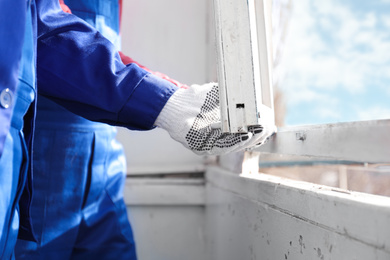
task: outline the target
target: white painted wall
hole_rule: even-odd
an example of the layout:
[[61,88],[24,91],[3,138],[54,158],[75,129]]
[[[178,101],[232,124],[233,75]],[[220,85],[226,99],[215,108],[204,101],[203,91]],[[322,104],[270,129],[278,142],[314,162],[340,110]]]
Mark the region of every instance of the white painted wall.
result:
[[125,197],[129,218],[133,228],[139,260],[199,260],[206,259],[205,218],[205,188],[203,179],[160,179],[131,178],[126,181]]
[[[379,259],[390,259],[390,203],[388,198],[328,189],[324,187],[268,177],[262,179],[244,178],[217,168],[209,168],[206,189],[202,180],[148,179],[129,178],[126,185],[125,197],[134,231],[140,260],[191,260],[302,259]],[[124,0],[122,31],[122,46],[125,53],[152,69],[163,72],[187,84],[208,82],[215,79],[214,56],[211,27],[211,1],[205,0],[188,1],[174,0]],[[133,132],[119,128],[119,138],[125,146],[129,173],[178,173],[203,170],[204,158],[196,156],[170,139],[164,131]]]
[[[211,6],[212,2],[207,0],[192,0],[188,1],[174,0],[123,0],[122,30],[122,51],[150,69],[164,73],[173,78],[187,84],[201,84],[216,80],[215,65],[214,34],[210,25]],[[166,180],[162,179],[150,180],[129,178],[125,190],[125,198],[137,245],[139,260],[194,260],[205,259],[205,234],[204,225],[205,215],[204,188],[203,179],[199,185],[198,180]],[[172,140],[166,132],[160,129],[144,132],[134,131],[118,128],[118,138],[124,146],[126,153],[129,174],[147,174],[199,172],[204,171],[205,158],[196,155],[185,148],[180,144]]]
[[322,260],[333,259],[339,260],[350,259],[360,260],[390,259],[390,198],[345,191],[308,183],[293,181],[267,175],[259,175],[255,177],[242,177],[218,168],[210,168],[207,175],[207,246],[212,260],[260,259],[265,260],[284,259],[309,260],[318,259]]
[[[214,33],[212,24],[212,1],[204,0],[192,0],[188,1],[174,0],[123,0],[122,29],[122,50],[126,54],[152,70],[159,71],[185,84],[201,84],[216,80],[216,64],[214,42]],[[165,131],[158,129],[146,132],[129,131],[125,129],[119,128],[118,138],[124,145],[127,157],[129,173],[166,173],[199,171],[203,170],[204,158],[196,155],[186,149],[181,145],[172,140]]]
[[194,259],[213,260],[291,259],[296,260],[330,259],[337,260],[351,259],[358,260],[390,260],[390,198],[348,191],[309,183],[294,181],[268,175],[241,176],[218,167],[209,167],[207,173],[206,183],[203,179],[158,179],[132,178],[127,181],[125,195],[131,221],[133,225],[140,260],[168,259],[173,260],[190,260]]

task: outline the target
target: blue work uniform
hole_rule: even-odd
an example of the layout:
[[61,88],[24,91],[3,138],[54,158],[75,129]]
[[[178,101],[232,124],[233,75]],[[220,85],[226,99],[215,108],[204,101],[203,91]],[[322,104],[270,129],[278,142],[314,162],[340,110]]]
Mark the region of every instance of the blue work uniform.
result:
[[[19,206],[18,202],[23,192],[27,177],[27,169],[29,162],[26,140],[22,131],[25,123],[23,117],[27,112],[34,100],[36,95],[35,88],[35,63],[32,19],[30,11],[26,15],[27,1],[2,1],[0,4],[0,12],[2,12],[0,20],[0,35],[7,35],[0,45],[1,66],[0,83],[0,116],[1,120],[0,135],[0,259],[14,259],[14,248],[19,230],[19,222],[24,221],[25,226],[32,227],[24,220],[20,220],[26,216],[19,211]],[[9,22],[13,22],[13,29],[11,32]],[[32,120],[27,120],[27,124],[32,123]],[[25,237],[32,238],[31,234]],[[4,7],[9,3],[8,8]],[[26,191],[30,191],[27,187]]]
[[[34,195],[31,206],[31,215],[37,242],[19,240],[16,246],[15,254],[17,259],[136,259],[136,253],[132,230],[127,217],[126,207],[123,198],[123,191],[126,174],[126,167],[125,156],[122,146],[115,139],[116,129],[110,125],[87,120],[67,110],[44,96],[38,95],[37,112],[34,142],[33,171],[34,175],[33,185]],[[115,45],[119,51],[120,46],[119,27],[119,8],[118,1],[102,0],[70,0],[65,2],[73,13],[87,22],[94,27]]]
[[[32,195],[32,165],[28,159],[28,155],[34,157],[31,141],[34,135],[34,120],[36,111],[34,74],[36,57],[36,76],[38,83],[38,93],[48,99],[62,105],[73,112],[90,120],[103,122],[132,129],[145,130],[151,129],[158,115],[171,95],[177,90],[176,86],[149,73],[134,64],[125,66],[121,61],[115,46],[87,23],[74,15],[63,13],[57,0],[17,0],[13,1],[0,1],[0,13],[9,12],[6,16],[0,16],[0,35],[13,36],[14,30],[19,30],[15,37],[9,40],[15,44],[9,48],[7,40],[0,43],[0,55],[10,51],[15,57],[9,60],[12,69],[0,74],[0,93],[9,86],[15,97],[10,109],[0,109],[0,115],[2,122],[0,133],[0,191],[0,205],[3,210],[0,214],[1,227],[0,246],[1,259],[11,259],[17,231],[20,239],[27,240],[34,240],[33,231],[30,225],[31,221],[30,207]],[[22,59],[31,71],[31,79],[26,80],[21,77],[18,90],[15,84],[18,73],[23,40],[15,39],[29,31],[29,35],[25,37],[24,44],[29,47],[23,53]],[[109,200],[116,201],[109,192],[103,192],[108,195],[100,198],[103,206]],[[98,235],[93,232],[84,234],[99,241],[102,230],[97,229]],[[72,163],[75,154],[70,152],[69,157],[62,157],[67,164]],[[93,196],[87,196],[85,200],[85,205],[91,202]],[[100,144],[98,138],[93,138],[93,147]],[[112,231],[115,227],[107,225],[104,231]],[[94,154],[90,157],[99,160],[105,160]],[[84,223],[86,228],[95,221],[91,218],[89,223]],[[25,18],[28,5],[27,17],[31,15],[31,20]],[[8,80],[11,84],[1,85]],[[107,215],[115,214],[110,210]],[[1,67],[4,63],[2,55]],[[110,190],[112,186],[105,189]]]

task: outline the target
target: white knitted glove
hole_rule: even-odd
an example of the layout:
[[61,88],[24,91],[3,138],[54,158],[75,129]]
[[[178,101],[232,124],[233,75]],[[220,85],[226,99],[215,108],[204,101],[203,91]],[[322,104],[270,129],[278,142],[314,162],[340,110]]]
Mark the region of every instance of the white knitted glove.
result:
[[268,118],[272,118],[272,111],[268,108],[264,106],[264,114],[260,110],[261,115],[264,119],[261,125],[251,126],[248,133],[222,133],[221,129],[218,85],[215,82],[203,85],[193,85],[186,89],[180,89],[175,92],[168,101],[155,122],[155,125],[168,131],[171,137],[199,155],[218,155],[226,153],[233,152],[263,144],[269,136],[277,130]]

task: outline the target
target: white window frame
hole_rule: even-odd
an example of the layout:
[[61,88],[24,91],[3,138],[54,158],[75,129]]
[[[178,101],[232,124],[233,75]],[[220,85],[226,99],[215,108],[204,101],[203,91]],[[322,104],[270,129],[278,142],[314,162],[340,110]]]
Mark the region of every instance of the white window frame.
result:
[[272,76],[272,45],[271,6],[271,1],[267,0],[214,0],[214,9],[216,29],[217,67],[221,106],[222,127],[224,132],[243,132],[248,131],[248,126],[253,125],[257,125],[261,116],[259,106],[263,104],[273,109]]
[[[218,79],[220,88],[221,116],[223,124],[223,132],[238,132],[247,131],[247,126],[256,124],[261,116],[258,112],[260,103],[273,109],[272,76],[272,49],[271,0],[214,0],[214,8],[216,28]],[[373,120],[371,121],[288,127],[279,129],[277,134],[265,145],[256,150],[263,152],[356,161],[372,163],[390,162],[390,120]]]
[[386,163],[390,161],[390,120],[373,120],[369,121],[347,122],[346,123],[328,124],[302,126],[286,127],[279,129],[277,135],[271,138],[269,142],[256,150],[262,152],[326,158],[356,161],[368,163]]

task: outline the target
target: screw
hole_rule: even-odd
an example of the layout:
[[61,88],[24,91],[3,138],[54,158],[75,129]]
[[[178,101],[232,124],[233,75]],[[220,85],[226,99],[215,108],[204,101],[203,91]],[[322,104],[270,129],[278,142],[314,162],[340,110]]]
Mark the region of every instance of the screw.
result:
[[298,140],[302,141],[306,140],[307,134],[306,136],[306,132],[299,132],[297,133],[296,134],[296,140]]

